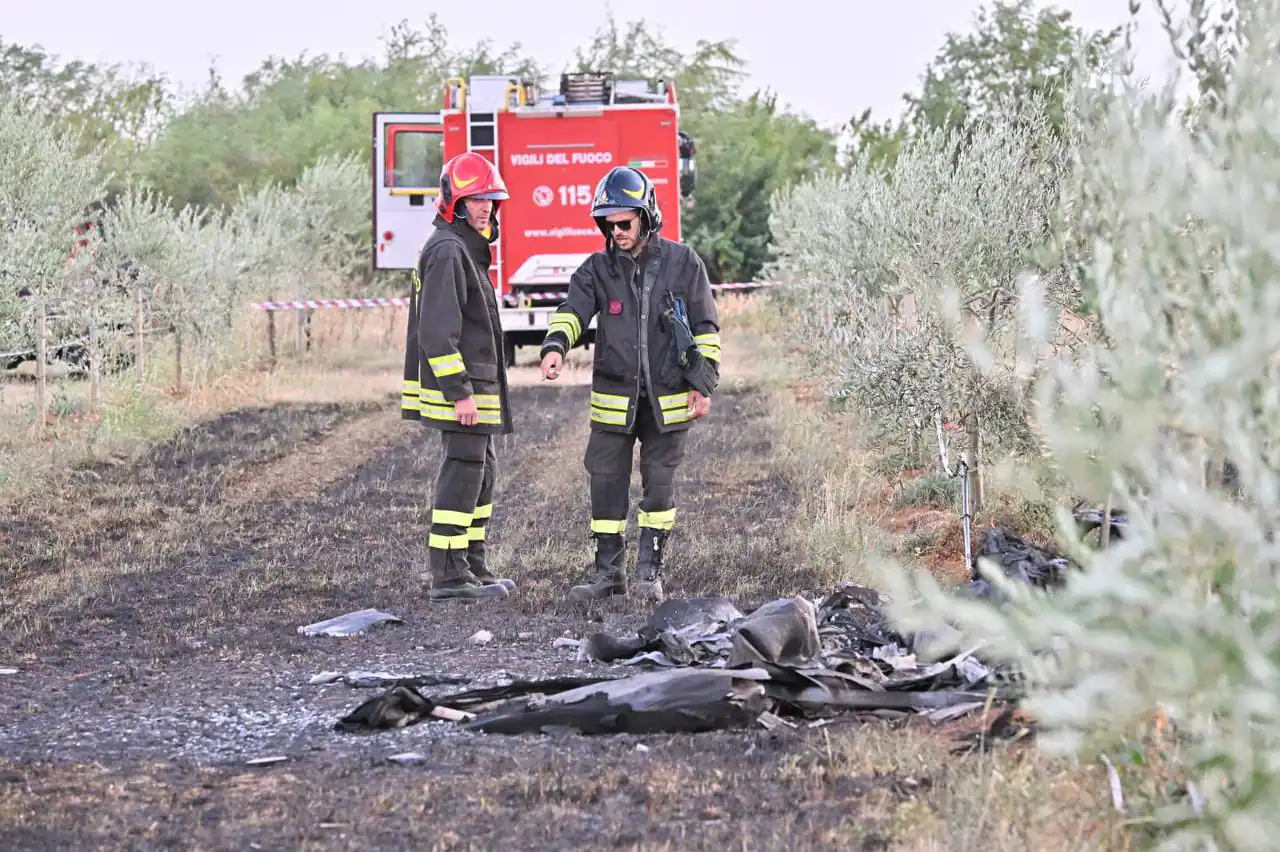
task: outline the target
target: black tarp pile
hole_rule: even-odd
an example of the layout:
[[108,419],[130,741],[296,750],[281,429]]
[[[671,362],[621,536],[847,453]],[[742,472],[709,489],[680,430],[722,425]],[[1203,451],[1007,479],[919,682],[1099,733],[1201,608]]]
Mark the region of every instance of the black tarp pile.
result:
[[[968,594],[992,600],[1001,600],[1002,596],[977,570],[978,559],[987,559],[999,565],[1006,577],[1046,590],[1051,590],[1065,583],[1066,573],[1079,567],[1064,557],[1029,542],[1003,529],[992,527],[987,530],[983,544],[974,555],[973,563],[970,567],[972,581],[964,588]],[[1122,511],[1113,511],[1108,519],[1102,508],[1077,506],[1073,514],[1078,530],[1083,537],[1109,525],[1111,542],[1122,539],[1127,529],[1127,519]]]
[[1082,535],[1101,530],[1103,526],[1110,526],[1110,539],[1114,541],[1124,538],[1128,530],[1128,517],[1122,510],[1113,509],[1108,517],[1105,509],[1097,507],[1090,507],[1082,505],[1077,505],[1073,513],[1074,519],[1078,529]]
[[988,531],[982,546],[976,553],[971,572],[972,580],[965,589],[969,594],[997,601],[1003,596],[977,571],[977,562],[981,559],[989,560],[999,565],[1007,577],[1043,589],[1050,589],[1060,586],[1065,578],[1065,573],[1074,568],[1066,559],[999,528],[992,527]]
[[769,726],[789,724],[783,717],[814,719],[849,711],[923,712],[938,720],[951,719],[1013,696],[998,674],[977,660],[972,650],[937,663],[920,662],[912,651],[912,637],[899,636],[886,624],[880,595],[871,589],[847,583],[817,602],[799,596],[772,601],[744,615],[726,598],[676,599],[662,603],[635,636],[589,635],[580,644],[581,657],[625,668],[649,669],[621,677],[562,678],[549,681],[524,682],[430,698],[408,685],[398,685],[358,707],[336,725],[341,730],[352,731],[404,726],[432,717],[453,720],[467,730],[507,734],[564,730],[591,733],[702,731],[762,724]]

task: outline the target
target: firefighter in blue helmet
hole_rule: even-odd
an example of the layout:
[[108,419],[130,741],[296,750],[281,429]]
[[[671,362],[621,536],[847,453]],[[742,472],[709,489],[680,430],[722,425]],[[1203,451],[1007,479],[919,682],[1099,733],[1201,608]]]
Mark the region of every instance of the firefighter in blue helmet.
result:
[[628,593],[624,557],[633,451],[638,438],[643,494],[638,513],[639,547],[636,568],[637,593],[661,601],[664,548],[675,521],[674,476],[683,459],[687,434],[695,420],[707,414],[719,376],[720,344],[717,310],[705,267],[694,250],[660,235],[662,219],[653,182],[639,169],[616,166],[596,187],[591,214],[606,239],[604,248],[588,257],[572,276],[567,298],[552,317],[541,351],[543,377],[554,381],[560,374],[566,352],[579,342],[593,317],[597,319],[590,414],[591,432],[584,458],[590,481],[591,531],[596,543],[595,561],[586,582],[569,590],[573,600],[594,600]]

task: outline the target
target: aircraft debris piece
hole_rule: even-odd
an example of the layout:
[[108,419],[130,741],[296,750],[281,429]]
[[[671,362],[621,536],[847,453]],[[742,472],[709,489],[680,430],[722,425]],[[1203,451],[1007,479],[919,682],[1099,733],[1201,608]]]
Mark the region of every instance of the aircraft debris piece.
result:
[[385,623],[396,624],[404,624],[403,620],[396,616],[374,609],[363,609],[298,628],[298,632],[307,636],[349,637],[360,634],[375,626]]
[[802,596],[777,599],[744,614],[726,598],[669,599],[660,604],[635,635],[591,634],[581,642],[587,658],[609,665],[611,675],[521,681],[434,697],[402,684],[363,703],[337,724],[343,730],[373,730],[400,727],[433,718],[455,720],[464,730],[493,734],[573,732],[596,735],[625,733],[700,732],[721,729],[778,729],[851,712],[919,715],[944,722],[1016,698],[1016,691],[971,648],[932,662],[917,656],[915,637],[900,635],[889,626],[881,594],[856,584],[843,584],[829,595],[812,601]]

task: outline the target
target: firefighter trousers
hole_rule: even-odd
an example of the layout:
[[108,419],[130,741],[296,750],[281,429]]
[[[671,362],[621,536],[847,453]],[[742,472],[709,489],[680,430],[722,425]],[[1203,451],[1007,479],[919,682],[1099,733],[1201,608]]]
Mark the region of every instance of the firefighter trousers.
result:
[[638,438],[640,445],[639,462],[643,491],[639,508],[638,527],[670,532],[675,522],[675,474],[683,460],[687,430],[664,433],[659,431],[655,413],[647,399],[642,398],[638,405],[635,430],[630,435],[593,430],[588,441],[584,461],[589,476],[593,534],[625,534],[629,503],[629,488],[633,465],[633,449]]
[[453,576],[467,566],[468,551],[483,551],[486,529],[493,512],[493,490],[498,468],[493,436],[481,434],[442,431],[443,450],[433,497],[433,507],[428,544],[433,566],[448,566],[440,570],[451,576],[441,579],[457,579]]

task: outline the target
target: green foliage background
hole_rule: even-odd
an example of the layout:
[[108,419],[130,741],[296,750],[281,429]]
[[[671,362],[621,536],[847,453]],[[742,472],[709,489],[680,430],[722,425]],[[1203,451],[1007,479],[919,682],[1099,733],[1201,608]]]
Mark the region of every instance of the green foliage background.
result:
[[[32,95],[65,129],[77,132],[86,151],[103,149],[113,197],[131,186],[152,188],[175,207],[230,209],[242,195],[272,184],[288,188],[316,161],[352,156],[367,164],[369,115],[376,110],[428,110],[438,107],[444,78],[479,73],[508,73],[552,85],[561,69],[543,68],[523,45],[459,44],[434,15],[418,26],[402,21],[384,36],[381,57],[356,62],[324,55],[265,59],[258,69],[233,85],[213,71],[199,91],[183,95],[150,68],[64,62],[40,48],[0,40],[0,94]],[[891,162],[896,144],[914,129],[964,121],[1003,91],[1047,90],[1067,74],[1069,49],[1080,39],[1104,40],[1105,34],[1084,34],[1072,26],[1070,12],[1037,11],[1028,0],[997,4],[979,19],[976,34],[951,34],[922,78],[921,92],[904,96],[905,116],[879,123],[863,112],[843,127],[829,128],[781,107],[774,92],[743,90],[744,64],[733,41],[699,41],[689,53],[674,48],[661,27],[647,21],[622,24],[609,15],[569,64],[578,69],[612,69],[620,75],[675,79],[682,102],[682,126],[694,135],[698,148],[699,188],[685,218],[684,238],[701,252],[721,280],[753,280],[770,259],[769,201],[776,191],[803,177],[840,169],[841,137],[853,137],[852,158],[872,157]]]
[[[376,110],[429,110],[438,107],[444,78],[477,73],[507,73],[553,84],[560,69],[544,69],[520,43],[460,45],[434,15],[417,27],[403,21],[386,33],[380,58],[352,62],[326,55],[270,58],[234,85],[213,71],[198,92],[180,96],[163,76],[147,68],[64,62],[40,48],[0,40],[0,92],[33,95],[64,127],[80,134],[85,150],[104,150],[113,195],[132,185],[154,189],[175,207],[229,210],[240,197],[273,183],[290,188],[316,160],[349,156],[369,161],[369,114]],[[839,171],[840,136],[853,137],[852,156],[890,160],[897,141],[916,128],[965,120],[996,92],[1046,89],[1066,73],[1070,46],[1085,35],[1070,25],[1070,12],[1036,12],[1027,0],[1001,4],[979,21],[979,33],[949,36],[924,78],[921,93],[905,96],[906,114],[894,122],[875,123],[865,112],[841,128],[827,128],[781,107],[773,91],[743,91],[744,65],[732,41],[699,41],[689,53],[676,49],[654,22],[621,23],[609,16],[570,63],[578,69],[611,68],[621,75],[675,79],[681,99],[682,123],[698,142],[699,188],[685,218],[684,238],[701,252],[719,280],[752,280],[770,259],[769,200],[782,187],[825,170]]]
[[[1215,22],[1206,0],[1190,0],[1190,30],[1176,30],[1159,0],[1174,52],[1192,73],[1195,97],[1144,93],[1103,66],[1125,31],[1087,32],[1067,12],[1027,0],[997,0],[976,16],[971,32],[949,34],[896,118],[876,117],[852,103],[847,125],[828,129],[780,107],[772,91],[743,91],[743,63],[731,41],[704,41],[682,53],[651,24],[606,21],[570,65],[675,81],[699,152],[699,187],[683,234],[725,281],[778,275],[774,318],[836,399],[856,397],[881,446],[915,450],[950,417],[961,417],[978,469],[1005,467],[1010,492],[1034,496],[1042,475],[1055,494],[1093,495],[1126,512],[1130,531],[1119,546],[1092,553],[1072,544],[1065,517],[1058,532],[1084,570],[1053,596],[995,580],[1011,601],[1006,608],[945,594],[929,574],[887,564],[881,574],[903,625],[948,633],[957,648],[977,641],[1022,666],[1047,741],[1079,760],[1096,751],[1143,762],[1142,722],[1158,710],[1170,719],[1178,743],[1160,757],[1173,784],[1135,792],[1160,807],[1125,821],[1169,848],[1264,849],[1280,829],[1280,654],[1277,649],[1280,385],[1276,249],[1280,0],[1238,0]],[[268,60],[234,87],[216,77],[186,98],[149,70],[61,63],[38,48],[0,42],[0,332],[28,327],[33,310],[12,298],[13,284],[32,281],[99,326],[113,292],[123,310],[137,293],[172,326],[191,362],[209,371],[244,358],[230,334],[248,297],[335,295],[343,285],[383,288],[359,269],[368,227],[368,133],[370,112],[435,108],[445,77],[500,71],[550,83],[552,76],[519,45],[457,47],[435,17],[416,29],[403,22],[388,33],[381,58],[354,63],[326,56]],[[138,276],[94,285],[65,265],[71,225],[107,189],[107,269],[135,260]],[[1206,471],[1227,457],[1239,471],[1240,495],[1212,484]],[[1065,310],[1081,321],[1068,336],[1056,320]],[[904,324],[907,296],[918,319]]]

